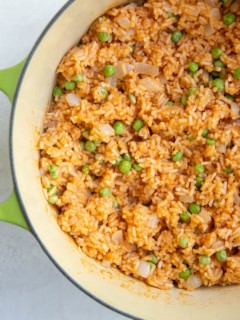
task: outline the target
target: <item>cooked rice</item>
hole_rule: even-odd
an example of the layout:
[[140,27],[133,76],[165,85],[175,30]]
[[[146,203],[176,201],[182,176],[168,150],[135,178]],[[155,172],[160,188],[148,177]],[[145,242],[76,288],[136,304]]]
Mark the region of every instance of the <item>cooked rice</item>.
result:
[[[110,10],[96,21],[78,45],[68,52],[57,69],[57,85],[63,89],[63,94],[53,99],[45,118],[44,129],[39,144],[41,152],[40,166],[43,189],[47,199],[50,195],[47,190],[51,185],[56,186],[58,198],[56,205],[59,210],[58,222],[62,229],[72,237],[83,252],[105,265],[114,267],[155,287],[165,290],[174,286],[191,290],[201,286],[222,285],[240,283],[240,200],[239,196],[240,162],[240,128],[239,124],[240,82],[233,77],[233,70],[240,66],[240,2],[229,1],[225,6],[218,0],[193,1],[181,0],[149,0],[140,6],[134,4]],[[219,46],[223,52],[221,59],[227,67],[222,70],[226,91],[218,92],[212,85],[211,72],[220,70],[214,66],[211,49]],[[131,154],[133,161],[143,167],[142,171],[131,170],[128,174],[122,174],[114,162],[125,153]],[[200,214],[191,214],[190,223],[180,221],[180,214],[188,210],[191,202],[199,204],[201,208]],[[84,74],[84,81],[77,83],[73,96],[67,96],[71,91],[64,89],[64,81],[70,81],[78,74]],[[109,64],[116,66],[120,76],[108,78],[104,77],[103,68]],[[82,144],[87,139],[91,141],[100,141],[94,154],[83,149]],[[111,128],[116,120],[124,122],[125,130],[123,135],[115,135]],[[232,11],[236,16],[236,22],[227,27],[223,22],[223,15]],[[192,86],[198,88],[194,95],[189,97],[185,108],[181,103],[181,99]],[[183,31],[183,38],[176,44],[170,38],[175,29]],[[133,130],[132,125],[135,119],[143,119],[145,126],[138,132]],[[51,178],[48,167],[51,163],[58,166],[58,178]],[[190,60],[199,64],[199,69],[192,77],[188,68]],[[216,257],[216,252],[224,249],[227,253],[227,260],[221,263]],[[205,266],[199,263],[199,255],[211,256],[211,263]],[[206,138],[201,135],[205,128],[209,130],[208,136],[217,142],[212,145],[206,144]],[[107,32],[111,36],[106,43],[98,40],[98,32]],[[171,155],[179,150],[183,151],[183,158],[177,162],[172,161]],[[192,271],[189,279],[182,279],[179,275],[187,266]],[[183,236],[189,239],[186,249],[179,247],[179,240]],[[103,188],[109,188],[112,194],[108,197],[101,197],[100,192]],[[198,174],[195,169],[197,163],[204,164],[204,174]],[[200,188],[196,188],[196,178],[200,175],[204,180]],[[82,166],[89,164],[89,174],[83,173]],[[235,95],[235,103],[228,99],[224,94]],[[230,174],[224,173],[227,166],[234,171]],[[128,98],[129,93],[135,96],[136,103]],[[108,91],[107,97],[102,94],[102,87]],[[179,19],[169,16],[169,12],[178,15]],[[88,137],[83,131],[87,129],[91,130]],[[113,205],[115,196],[118,203],[117,207]],[[169,100],[174,101],[173,105],[166,105]]]

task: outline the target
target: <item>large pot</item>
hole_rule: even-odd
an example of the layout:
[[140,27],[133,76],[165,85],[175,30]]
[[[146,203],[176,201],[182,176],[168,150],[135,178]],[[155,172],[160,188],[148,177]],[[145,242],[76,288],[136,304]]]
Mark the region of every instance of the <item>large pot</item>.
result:
[[12,100],[23,65],[24,67],[17,88],[13,104],[10,132],[10,143],[12,171],[16,190],[6,202],[0,205],[0,219],[17,224],[27,229],[29,228],[49,257],[68,279],[91,297],[112,309],[133,318],[172,320],[201,320],[205,319],[218,320],[235,320],[240,319],[238,306],[240,299],[240,286],[217,287],[201,289],[191,292],[187,292],[177,289],[165,291],[150,287],[138,281],[124,275],[116,270],[106,269],[96,262],[85,256],[69,237],[62,232],[56,221],[56,214],[53,209],[46,201],[43,195],[39,174],[38,165],[39,153],[36,146],[42,128],[43,120],[54,83],[56,68],[64,54],[74,45],[87,30],[94,20],[112,6],[116,6],[124,2],[123,0],[70,0],[60,11],[50,23],[40,37],[26,61],[14,67],[0,72],[0,87]]

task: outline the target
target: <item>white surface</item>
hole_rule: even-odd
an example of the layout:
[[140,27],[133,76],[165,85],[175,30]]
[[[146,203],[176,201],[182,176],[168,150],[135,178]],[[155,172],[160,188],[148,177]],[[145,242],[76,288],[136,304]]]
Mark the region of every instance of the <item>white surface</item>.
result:
[[[96,319],[101,320],[119,320],[125,318],[105,308],[88,297],[68,281],[56,268],[47,257],[31,234],[19,228],[0,222],[0,320],[66,320],[70,319],[92,320]],[[26,56],[40,33],[51,18],[66,1],[62,0],[0,0],[0,28],[1,32],[0,43],[0,70],[15,64]],[[0,92],[0,125],[1,129],[0,142],[0,201],[4,199],[10,194],[12,186],[8,155],[8,125],[10,114],[10,104],[4,95]]]

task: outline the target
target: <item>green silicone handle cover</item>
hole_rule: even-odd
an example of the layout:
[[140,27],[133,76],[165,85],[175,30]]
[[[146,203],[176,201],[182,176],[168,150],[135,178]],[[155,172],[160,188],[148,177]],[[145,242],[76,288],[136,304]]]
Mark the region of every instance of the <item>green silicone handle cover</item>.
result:
[[[19,204],[15,191],[14,190],[10,197],[4,202],[0,204],[0,221],[3,221],[17,225],[26,229],[26,230],[30,230],[30,229],[24,217]],[[23,60],[18,64],[14,66],[0,71],[0,90],[4,92],[8,97],[11,102],[13,102],[14,96],[19,79],[24,65],[26,60]]]

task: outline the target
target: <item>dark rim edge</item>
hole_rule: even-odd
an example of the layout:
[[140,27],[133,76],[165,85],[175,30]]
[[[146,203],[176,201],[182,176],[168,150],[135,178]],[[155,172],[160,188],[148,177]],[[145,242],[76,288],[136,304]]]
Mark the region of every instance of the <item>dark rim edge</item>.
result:
[[41,247],[52,262],[64,276],[74,284],[74,285],[88,296],[100,304],[113,311],[134,320],[143,320],[140,318],[136,317],[116,308],[104,301],[94,295],[85,288],[80,285],[68,274],[54,258],[50,253],[47,248],[42,242],[41,239],[32,224],[30,219],[28,215],[22,199],[20,190],[17,182],[14,163],[13,146],[13,128],[15,117],[15,112],[19,94],[21,87],[23,81],[25,76],[26,71],[39,45],[53,25],[61,16],[76,0],[69,0],[55,15],[50,21],[45,28],[41,33],[34,45],[28,56],[19,80],[14,97],[13,104],[11,112],[10,125],[9,143],[10,149],[10,157],[11,169],[14,185],[19,203],[25,218],[27,221],[34,236],[37,240]]

